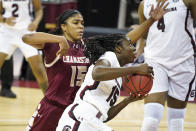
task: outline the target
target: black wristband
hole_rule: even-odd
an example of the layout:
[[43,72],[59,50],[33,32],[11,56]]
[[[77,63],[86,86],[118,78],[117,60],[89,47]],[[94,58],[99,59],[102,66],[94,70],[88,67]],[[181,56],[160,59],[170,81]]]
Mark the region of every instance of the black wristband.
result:
[[3,17],[3,23],[6,23],[6,19],[7,18]]

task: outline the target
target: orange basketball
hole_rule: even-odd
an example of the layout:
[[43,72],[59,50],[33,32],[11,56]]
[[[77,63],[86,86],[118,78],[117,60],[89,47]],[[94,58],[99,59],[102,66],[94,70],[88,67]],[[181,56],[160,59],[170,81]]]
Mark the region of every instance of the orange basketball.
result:
[[126,92],[134,94],[135,94],[139,95],[137,94],[143,95],[147,94],[151,89],[152,87],[153,81],[151,77],[143,75],[128,75],[124,77],[123,78],[123,84],[122,82],[123,88],[124,88]]

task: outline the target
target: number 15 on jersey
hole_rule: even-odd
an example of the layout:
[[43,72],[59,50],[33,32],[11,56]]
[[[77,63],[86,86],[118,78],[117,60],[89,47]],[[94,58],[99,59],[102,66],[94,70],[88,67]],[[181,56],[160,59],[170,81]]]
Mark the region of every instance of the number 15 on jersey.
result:
[[71,78],[70,87],[81,86],[82,83],[85,77],[87,71],[87,67],[85,66],[71,66],[72,70],[72,74]]

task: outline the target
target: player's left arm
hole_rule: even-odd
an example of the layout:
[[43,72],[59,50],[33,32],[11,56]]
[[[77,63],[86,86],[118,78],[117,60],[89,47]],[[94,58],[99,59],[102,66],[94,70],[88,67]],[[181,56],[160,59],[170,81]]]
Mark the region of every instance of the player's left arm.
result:
[[185,4],[187,7],[188,8],[190,9],[191,13],[192,16],[195,21],[196,19],[196,0],[183,0]]
[[153,5],[151,8],[150,14],[150,18],[145,21],[141,24],[135,29],[127,33],[126,36],[130,39],[132,44],[133,44],[142,37],[148,32],[148,30],[153,23],[158,20],[162,18],[164,15],[165,14],[170,11],[165,9],[167,8],[166,7],[170,4],[166,1],[168,0],[158,0],[158,3],[155,9]]
[[146,96],[141,96],[129,95],[131,96],[127,97],[119,103],[116,105],[110,108],[108,112],[108,117],[106,121],[103,122],[107,122],[114,118],[119,112],[123,109],[130,103],[135,102],[135,101],[144,99]]
[[42,19],[43,15],[43,11],[41,3],[41,0],[33,0],[32,3],[33,1],[33,5],[35,13],[35,17],[31,24],[29,25],[28,30],[31,31],[35,31],[37,28],[39,24]]

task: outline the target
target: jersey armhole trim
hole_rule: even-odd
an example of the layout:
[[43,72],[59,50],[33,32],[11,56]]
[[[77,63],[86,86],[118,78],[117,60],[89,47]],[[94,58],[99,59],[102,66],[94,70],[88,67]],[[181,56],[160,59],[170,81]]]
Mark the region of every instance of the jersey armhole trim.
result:
[[45,67],[50,68],[48,67],[52,67],[60,58],[60,55],[58,55],[51,63],[47,64],[45,59],[44,58],[44,63]]

